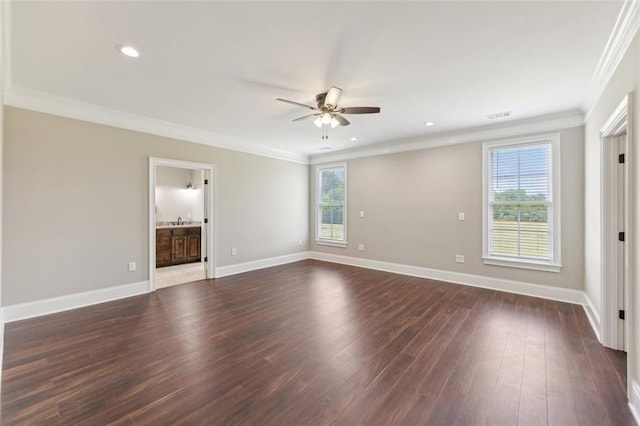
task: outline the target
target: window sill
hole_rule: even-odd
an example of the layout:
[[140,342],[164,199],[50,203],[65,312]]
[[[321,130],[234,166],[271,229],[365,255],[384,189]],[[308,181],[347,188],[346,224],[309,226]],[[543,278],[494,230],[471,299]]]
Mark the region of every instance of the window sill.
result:
[[498,266],[509,267],[550,272],[559,273],[562,267],[562,264],[556,264],[518,259],[495,257],[483,257],[484,264]]
[[321,245],[339,247],[346,248],[347,246],[347,241],[343,242],[326,240],[317,240],[314,242],[318,245]]

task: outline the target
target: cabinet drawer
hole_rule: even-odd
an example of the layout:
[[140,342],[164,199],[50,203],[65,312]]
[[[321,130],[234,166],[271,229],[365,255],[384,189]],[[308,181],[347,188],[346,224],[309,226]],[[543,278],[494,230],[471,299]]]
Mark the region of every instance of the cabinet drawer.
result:
[[175,228],[171,231],[173,231],[173,236],[183,236],[187,235],[187,228]]
[[191,235],[200,235],[201,231],[201,228],[199,227],[191,227],[193,228],[188,228],[188,234]]

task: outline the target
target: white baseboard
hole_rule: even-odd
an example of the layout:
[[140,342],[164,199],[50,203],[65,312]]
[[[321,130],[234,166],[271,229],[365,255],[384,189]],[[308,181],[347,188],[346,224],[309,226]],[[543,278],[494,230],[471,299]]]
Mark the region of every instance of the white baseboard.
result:
[[262,259],[225,266],[215,268],[215,278],[220,278],[241,273],[294,262],[304,260],[310,258],[310,253],[305,251],[297,253],[286,255]]
[[602,343],[601,339],[600,330],[601,323],[600,322],[600,315],[594,307],[591,301],[586,292],[584,294],[585,302],[583,306],[587,317],[592,328],[596,336],[598,341]]
[[[4,329],[5,327],[4,312],[3,308],[0,307],[0,372],[2,372],[3,366],[3,359],[4,353],[3,355],[4,345]],[[1,388],[1,379],[0,381],[0,390]]]
[[401,264],[344,256],[312,251],[309,256],[313,259],[383,271],[453,283],[466,285],[553,300],[584,305],[585,301],[585,295],[583,291],[503,279],[434,269]]
[[106,302],[149,292],[149,282],[147,281],[133,283],[85,292],[47,299],[6,306],[2,309],[5,322],[11,322],[68,310]]
[[633,416],[636,422],[636,424],[640,425],[640,385],[634,380],[632,380],[631,385],[631,392],[629,396],[629,406]]

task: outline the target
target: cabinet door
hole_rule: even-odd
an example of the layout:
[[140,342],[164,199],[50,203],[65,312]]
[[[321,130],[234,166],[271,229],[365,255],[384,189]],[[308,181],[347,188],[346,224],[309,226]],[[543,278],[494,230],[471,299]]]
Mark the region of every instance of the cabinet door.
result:
[[181,263],[187,261],[187,236],[173,236],[172,239],[172,261],[175,263]]
[[188,240],[188,253],[187,253],[189,261],[200,261],[200,247],[201,249],[200,236],[198,235],[189,235]]
[[171,229],[156,229],[156,267],[160,267],[170,265],[172,262],[172,248],[171,233]]

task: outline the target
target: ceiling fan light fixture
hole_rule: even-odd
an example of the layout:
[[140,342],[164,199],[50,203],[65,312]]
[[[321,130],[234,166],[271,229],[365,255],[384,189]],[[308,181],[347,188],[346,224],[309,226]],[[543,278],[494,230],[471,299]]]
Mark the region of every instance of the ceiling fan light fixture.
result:
[[334,118],[329,113],[325,113],[321,115],[321,120],[323,124],[331,124],[332,120],[334,120]]
[[331,109],[336,108],[341,97],[342,93],[342,89],[332,86],[328,91],[325,96],[324,105]]
[[331,128],[335,128],[336,127],[340,124],[336,118],[332,118],[331,123]]
[[323,124],[323,122],[322,117],[318,117],[313,123],[318,127],[321,128]]

